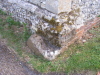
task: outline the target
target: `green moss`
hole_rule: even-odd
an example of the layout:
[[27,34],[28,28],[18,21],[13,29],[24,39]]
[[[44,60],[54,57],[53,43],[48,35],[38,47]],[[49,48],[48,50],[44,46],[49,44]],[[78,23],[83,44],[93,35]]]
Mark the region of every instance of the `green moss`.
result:
[[79,13],[80,12],[80,8],[79,8],[74,11]]
[[[54,30],[55,32],[56,28],[51,28],[50,32],[49,30],[42,31],[41,28],[38,28],[37,32],[36,33],[46,38],[48,39],[46,40],[50,41],[48,42],[57,47],[61,47],[61,45],[60,45],[58,40],[59,38],[58,37],[59,33],[51,33],[51,30]],[[54,37],[49,38],[48,35],[49,34],[52,36]],[[62,29],[58,29],[57,32],[60,32],[61,30]],[[45,45],[46,44],[47,46],[47,41],[46,43],[44,38]]]
[[72,25],[72,23],[69,23],[70,19],[70,17],[68,17],[67,22],[66,21],[67,25]]
[[[59,25],[59,22],[56,22],[54,18],[53,18],[50,20],[49,20],[45,18],[44,17],[43,15],[42,19],[48,23],[53,26],[50,30],[45,30],[45,31],[44,33],[41,29],[40,31],[41,27],[40,25],[40,29],[39,27],[37,33],[41,35],[42,33],[42,36],[47,38],[50,43],[58,47],[61,47],[61,44],[60,46],[58,39],[59,41],[58,35],[59,37],[59,34],[62,30],[63,25]],[[51,33],[52,30],[57,31],[57,33]],[[50,35],[54,37],[50,38],[46,35],[50,34]],[[46,32],[46,33],[45,34],[45,32]]]
[[49,20],[45,18],[44,19],[44,15],[42,18],[44,21],[49,22]]
[[42,33],[42,36],[46,37],[44,36],[46,36],[43,31],[42,31],[39,27],[36,33],[41,35]]
[[51,28],[50,30],[55,30],[55,28]]
[[[48,41],[50,41],[53,45],[56,45],[56,46],[61,47],[61,45],[59,44],[59,34],[62,30],[63,29],[63,24],[62,25],[59,25],[59,23],[55,21],[55,19],[53,18],[51,20],[48,20],[48,19],[44,18],[44,16],[41,18],[48,23],[53,26],[52,28],[51,27],[49,31],[47,30],[44,32],[42,30],[39,29],[38,32],[39,34],[42,34],[42,36],[46,37],[48,39]],[[75,10],[73,10],[67,14],[68,16],[66,16],[66,17],[68,17],[66,24],[67,23],[67,25],[73,25],[76,20],[76,19],[70,19],[70,16],[73,16],[73,17],[79,16],[75,13],[80,12],[80,9],[79,8]],[[53,36],[53,38],[48,38],[48,36],[47,35],[49,34]],[[54,32],[57,31],[57,33],[51,33],[52,30],[54,30]],[[64,14],[65,12],[63,12],[59,14]],[[70,21],[72,22],[70,23]],[[64,16],[65,17],[65,16]]]
[[57,24],[54,18],[53,18],[48,22],[52,25],[56,25]]
[[[77,19],[77,18],[80,14],[79,15],[80,9],[80,8],[76,9],[75,9],[69,12],[70,13],[64,12],[62,12],[59,14],[61,19],[63,19],[67,17],[68,17],[67,21],[64,23],[67,23],[67,25],[73,25],[74,23]],[[75,19],[70,19],[70,16],[73,16],[74,18]],[[68,16],[63,16],[66,14]],[[72,21],[71,23],[69,22]]]
[[53,18],[50,20],[49,20],[45,18],[44,17],[43,15],[42,19],[47,22],[53,26],[55,26],[59,25],[59,22],[56,22],[54,18]]
[[[67,25],[73,25],[76,20],[77,20],[77,16],[79,15],[75,14],[80,12],[80,9],[79,8],[75,10],[71,10],[73,11],[69,12],[67,22],[66,21]],[[74,17],[74,19],[70,19],[70,15]],[[69,22],[72,21],[71,23]]]
[[62,27],[64,26],[56,26],[56,28],[51,28],[50,30],[58,31],[56,32],[59,33],[62,31]]
[[64,14],[66,12],[60,12],[58,15]]
[[62,30],[62,26],[56,26],[57,33],[61,32]]
[[[76,19],[71,20],[69,16],[66,23],[68,24],[66,25],[73,25],[75,20]],[[71,23],[69,22],[72,21]]]

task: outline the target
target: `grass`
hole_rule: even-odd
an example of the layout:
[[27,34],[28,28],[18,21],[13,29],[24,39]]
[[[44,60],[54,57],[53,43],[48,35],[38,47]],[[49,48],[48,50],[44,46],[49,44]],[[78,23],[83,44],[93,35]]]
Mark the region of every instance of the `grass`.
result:
[[[3,14],[2,12],[4,11],[0,11],[0,17],[1,15],[0,20],[0,33],[2,36],[2,37],[7,39],[8,41],[8,45],[10,45],[10,46],[15,48],[15,49],[21,57],[22,55],[22,49],[21,51],[22,44],[26,42],[26,39],[27,41],[30,36],[30,34],[27,30],[26,26],[24,25],[23,25],[25,29],[23,33],[20,33],[20,31],[17,35],[15,34],[13,29],[11,28],[13,25],[18,27],[19,29],[21,25],[21,23],[19,22],[14,21],[12,17],[10,16],[4,15],[5,11]],[[6,25],[8,25],[7,27],[6,29]],[[5,18],[7,19],[4,19]],[[25,23],[24,22],[24,24],[25,24]]]
[[21,26],[21,24],[18,20],[18,22],[14,21],[12,17],[8,16],[6,20],[7,24],[8,22],[8,26],[10,29],[12,25],[15,25],[19,27]]
[[[40,72],[60,72],[71,73],[75,71],[77,72],[81,72],[85,70],[97,71],[100,70],[100,27],[99,27],[96,29],[90,29],[92,30],[88,31],[96,36],[94,37],[86,42],[87,43],[81,44],[74,44],[69,47],[68,50],[66,50],[63,54],[59,55],[57,59],[53,61],[48,61],[44,59],[42,58],[44,57],[39,57],[33,54],[23,52],[23,50],[21,48],[25,42],[29,38],[30,34],[28,36],[27,27],[26,29],[26,24],[24,23],[23,22],[25,30],[23,34],[22,33],[16,34],[18,35],[14,34],[14,32],[11,28],[11,27],[7,30],[5,30],[5,25],[8,24],[8,27],[10,23],[13,23],[12,21],[15,21],[11,19],[11,20],[7,18],[8,21],[6,21],[2,18],[0,18],[0,33],[2,36],[2,37],[7,39],[8,40],[8,44],[16,50],[21,57],[25,58],[25,56],[23,56],[23,53],[28,56],[30,57],[28,58],[30,58],[28,62],[30,65],[31,63],[33,67]],[[17,25],[16,22],[14,22],[16,26]],[[12,27],[13,24],[11,24]],[[2,13],[1,15],[3,15]]]
[[6,15],[6,13],[0,9],[0,15]]

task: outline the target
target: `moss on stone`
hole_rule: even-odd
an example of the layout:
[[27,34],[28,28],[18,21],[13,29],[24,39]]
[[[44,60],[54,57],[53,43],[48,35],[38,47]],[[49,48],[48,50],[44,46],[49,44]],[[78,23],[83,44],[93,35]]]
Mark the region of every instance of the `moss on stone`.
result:
[[[55,22],[57,21],[53,18],[50,20],[49,20],[45,18],[44,17],[43,15],[42,19],[54,27],[50,28],[50,30],[45,30],[45,32],[44,32],[38,28],[38,29],[37,33],[43,36],[44,37],[46,37],[49,42],[54,45],[58,47],[62,47],[61,46],[59,43],[59,34],[62,30],[63,25],[59,25],[59,22]],[[46,35],[50,34],[50,35],[54,37],[50,38]],[[54,32],[57,31],[57,33],[51,33],[52,30],[54,30]]]
[[59,22],[56,22],[54,18],[53,18],[50,20],[49,20],[45,18],[44,17],[43,15],[42,19],[47,22],[53,26],[59,25]]
[[[59,40],[58,34],[59,35],[58,33],[51,33],[51,31],[45,30],[45,32],[43,32],[42,29],[41,31],[39,27],[38,30],[36,33],[44,37],[45,38],[47,38],[47,39],[49,42],[50,43],[55,46],[57,47],[61,47],[61,45],[60,45],[58,40]],[[49,34],[53,36],[52,38],[49,38],[47,35]],[[51,30],[56,30],[53,28],[51,28]],[[45,44],[46,43],[46,46],[47,44],[45,41],[45,39],[44,40]]]
[[[80,12],[80,11],[79,7],[78,9],[74,10],[73,9],[70,13],[69,11],[67,22],[66,21],[67,25],[73,25],[77,18],[78,14],[75,14]],[[70,15],[74,17],[74,19],[70,19],[69,15],[70,17]],[[70,22],[71,20],[71,24]]]
[[80,12],[80,8],[79,8],[74,11],[79,13]]
[[44,21],[49,22],[49,20],[45,18],[44,19],[44,15],[42,18]]
[[62,27],[64,26],[56,26],[57,33],[61,32],[62,31]]
[[55,25],[57,25],[57,23],[53,17],[49,22],[50,24],[54,26]]
[[[42,29],[40,24],[40,28],[39,27],[37,33],[44,37],[45,38],[52,44],[58,47],[62,47],[61,46],[59,43],[59,34],[62,30],[63,28],[63,24],[61,25],[59,25],[59,22],[55,22],[57,21],[53,18],[50,20],[49,20],[45,18],[44,17],[43,15],[42,19],[46,22],[53,26],[53,27],[49,29],[51,30],[47,30],[43,31],[41,29]],[[79,16],[75,13],[80,12],[80,9],[75,9],[77,10],[73,10],[66,15],[68,15],[67,18],[68,16],[67,22],[66,20],[67,25],[73,25],[76,19],[75,17],[75,19],[71,19],[70,16],[77,17],[75,16]],[[49,34],[54,37],[50,38],[48,35]],[[52,29],[54,32],[54,33],[51,33]],[[56,30],[57,32],[56,34],[55,32]],[[61,13],[64,14],[64,12]],[[70,23],[70,21],[71,21],[71,22]]]
[[49,30],[52,30],[57,31],[58,35],[62,30],[62,26],[63,28],[62,24],[61,26],[56,26],[56,28],[52,28]]

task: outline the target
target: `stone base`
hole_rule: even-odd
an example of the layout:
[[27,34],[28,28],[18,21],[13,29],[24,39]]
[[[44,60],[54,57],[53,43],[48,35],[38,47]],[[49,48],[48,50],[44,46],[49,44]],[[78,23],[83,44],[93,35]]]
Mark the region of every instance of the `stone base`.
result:
[[[13,16],[14,20],[16,20],[20,21],[22,23],[27,23],[27,28],[29,28],[33,34],[29,39],[27,43],[27,44],[33,51],[35,53],[38,55],[43,55],[46,59],[51,60],[55,59],[61,52],[64,52],[69,45],[73,43],[76,39],[80,39],[84,33],[86,31],[98,22],[99,22],[100,19],[98,18],[95,19],[94,18],[99,15],[100,15],[100,1],[98,0],[90,0],[86,1],[82,0],[33,0],[35,1],[27,0],[0,0],[0,9],[1,9],[5,11],[9,14],[13,13],[12,14],[12,18]],[[85,24],[88,20],[90,20],[93,19],[92,21]],[[53,5],[57,4],[58,1],[58,5],[57,8]],[[42,3],[39,2],[42,1]],[[65,11],[68,10],[68,12]],[[67,3],[67,8],[66,6]],[[57,10],[59,11],[54,11]]]
[[77,39],[82,39],[80,38],[84,35],[84,31],[85,32],[95,25],[98,25],[96,24],[100,22],[100,18],[96,18],[92,21],[87,23],[87,25],[85,25],[76,30],[77,34],[75,36],[71,41],[67,42],[66,41],[66,45],[61,47],[62,48],[51,47],[46,44],[41,36],[36,34],[31,35],[27,42],[27,44],[32,51],[37,55],[42,55],[43,56],[48,60],[54,60],[59,54],[65,52],[63,51],[67,50],[68,46],[74,43]]
[[37,35],[38,34],[34,34],[32,35],[31,35],[27,42],[27,44],[32,51],[37,55],[43,55],[46,59],[51,60],[55,59],[57,55],[59,55],[60,54],[62,50],[61,50],[57,48],[54,49],[46,44],[41,36]]

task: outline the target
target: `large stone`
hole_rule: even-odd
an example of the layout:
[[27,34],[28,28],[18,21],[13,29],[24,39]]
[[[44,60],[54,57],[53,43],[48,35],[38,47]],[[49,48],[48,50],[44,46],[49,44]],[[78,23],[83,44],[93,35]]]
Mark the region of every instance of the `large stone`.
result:
[[71,0],[47,0],[46,3],[46,9],[54,13],[58,14],[62,12],[70,12],[71,10]]
[[66,42],[64,42],[64,46],[63,46],[59,48],[51,47],[50,44],[46,43],[46,41],[44,41],[42,37],[40,35],[34,34],[32,35],[31,35],[27,42],[28,47],[32,50],[32,53],[33,51],[36,55],[41,56],[42,55],[45,59],[50,60],[54,60],[59,54],[64,52],[67,48],[70,43],[71,43],[73,42],[69,42],[69,44]]
[[40,6],[41,0],[32,0],[31,2],[35,4]]
[[32,50],[32,53],[33,51],[36,55],[40,56],[40,55],[44,56],[47,60],[53,60],[61,53],[62,49],[61,50],[59,49],[54,49],[47,46],[43,40],[44,39],[40,36],[36,34],[32,34],[34,35],[31,35],[27,42],[28,47]]
[[62,12],[70,12],[71,10],[71,0],[58,0],[59,4],[58,2],[58,13],[57,11],[58,14]]
[[43,43],[42,37],[41,37],[37,35],[33,35],[28,39],[27,44],[32,51],[36,54],[39,55],[43,53],[40,51],[39,51],[38,47],[41,46],[42,41]]
[[54,13],[58,13],[58,0],[47,0],[46,3],[46,9]]
[[20,7],[25,9],[34,13],[35,9],[36,11],[37,6],[31,4],[23,1],[20,1],[18,4]]
[[13,3],[17,3],[21,1],[22,0],[8,0],[8,2]]

